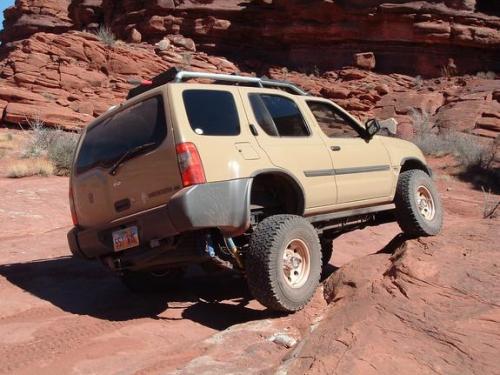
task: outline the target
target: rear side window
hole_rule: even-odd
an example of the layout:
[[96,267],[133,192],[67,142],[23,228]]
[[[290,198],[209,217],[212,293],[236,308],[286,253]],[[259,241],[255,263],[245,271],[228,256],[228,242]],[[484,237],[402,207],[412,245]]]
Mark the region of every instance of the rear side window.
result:
[[236,105],[232,94],[226,91],[206,90],[185,90],[183,93],[183,98],[186,111],[190,125],[194,132],[199,135],[228,136],[235,136],[240,134],[240,124]]
[[250,94],[249,99],[256,119],[260,126],[268,135],[286,137],[304,137],[310,135],[307,125],[299,109],[293,100],[278,95],[258,94]]
[[95,125],[88,129],[83,140],[76,162],[76,173],[82,173],[98,165],[105,167],[110,166],[129,150],[142,145],[153,143],[151,147],[147,148],[144,152],[149,151],[160,144],[166,138],[167,130],[162,96],[157,96],[136,104]]

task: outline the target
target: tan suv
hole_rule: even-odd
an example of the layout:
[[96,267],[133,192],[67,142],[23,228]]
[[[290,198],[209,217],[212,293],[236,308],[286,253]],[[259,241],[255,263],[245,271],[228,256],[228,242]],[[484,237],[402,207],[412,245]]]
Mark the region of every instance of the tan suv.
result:
[[[403,231],[409,236],[436,235],[443,225],[441,203],[422,153],[413,143],[378,135],[380,123],[371,119],[365,126],[333,102],[309,95],[290,83],[257,78],[170,70],[132,90],[127,101],[109,111],[91,123],[83,133],[75,156],[70,184],[70,197],[74,227],[67,235],[72,254],[90,259],[99,258],[133,290],[153,289],[179,278],[185,265],[222,259],[246,275],[251,293],[267,308],[286,311],[298,311],[309,301],[319,283],[323,266],[330,261],[333,239],[350,230],[397,220]],[[207,83],[187,83],[191,78]]]

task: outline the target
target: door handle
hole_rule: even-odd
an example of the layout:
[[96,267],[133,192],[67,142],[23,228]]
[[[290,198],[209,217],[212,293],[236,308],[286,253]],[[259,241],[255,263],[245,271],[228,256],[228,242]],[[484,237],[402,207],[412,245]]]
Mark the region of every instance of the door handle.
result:
[[341,147],[339,146],[332,146],[329,148],[333,151],[340,151],[341,149]]

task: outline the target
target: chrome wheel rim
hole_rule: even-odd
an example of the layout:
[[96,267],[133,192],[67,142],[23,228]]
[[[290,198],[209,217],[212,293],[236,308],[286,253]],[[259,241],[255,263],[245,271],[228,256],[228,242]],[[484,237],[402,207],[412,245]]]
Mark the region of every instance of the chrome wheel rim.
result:
[[310,254],[309,249],[305,242],[299,239],[294,239],[288,243],[283,254],[283,272],[285,281],[290,287],[295,289],[303,286],[308,279],[310,272]]
[[430,221],[434,218],[435,214],[435,204],[431,193],[426,187],[421,185],[417,189],[415,196],[417,208],[421,216],[426,220]]

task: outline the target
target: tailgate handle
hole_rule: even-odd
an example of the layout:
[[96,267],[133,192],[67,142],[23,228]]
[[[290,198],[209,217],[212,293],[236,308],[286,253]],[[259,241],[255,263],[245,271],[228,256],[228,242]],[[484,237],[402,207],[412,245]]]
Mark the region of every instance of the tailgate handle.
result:
[[341,147],[339,146],[332,146],[329,148],[333,151],[340,151],[341,149]]
[[114,204],[115,210],[118,212],[124,211],[130,208],[131,206],[130,200],[128,198],[115,202]]

